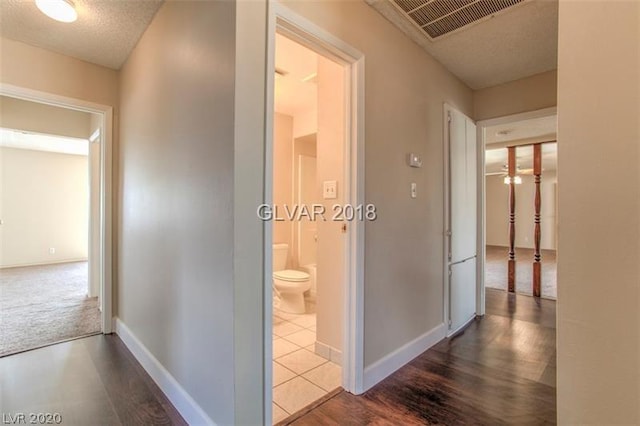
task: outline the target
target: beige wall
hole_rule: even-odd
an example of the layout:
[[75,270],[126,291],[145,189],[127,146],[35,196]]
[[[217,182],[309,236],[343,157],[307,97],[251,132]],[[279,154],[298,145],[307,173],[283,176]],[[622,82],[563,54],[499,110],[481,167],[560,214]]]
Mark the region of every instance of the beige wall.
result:
[[557,71],[553,70],[496,86],[473,91],[473,116],[475,120],[483,120],[556,106],[557,102]]
[[316,108],[296,114],[294,122],[294,128],[293,130],[294,138],[298,138],[304,136],[316,133],[317,131],[317,119],[318,113]]
[[[214,422],[221,425],[234,423],[234,166],[235,4],[230,2],[167,2],[160,9],[122,69],[120,77],[121,118],[119,155],[121,207],[118,234],[118,316]],[[255,221],[255,204],[249,211]]]
[[117,71],[19,42],[0,37],[0,82],[55,94],[113,106],[117,106],[118,86],[118,75]]
[[[559,191],[557,392],[558,422],[562,424],[640,424],[640,418],[640,127],[640,1],[561,1],[559,11],[559,78],[558,103]],[[607,31],[593,31],[597,26]]]
[[[509,243],[508,233],[509,221],[509,186],[504,184],[504,176],[494,175],[486,177],[486,244],[490,245],[507,247]],[[522,184],[516,186],[516,235],[515,246],[523,248],[534,248],[534,204],[535,188],[533,176],[524,175]],[[541,249],[556,250],[556,174],[547,173],[542,177],[541,188]]]
[[274,121],[273,158],[273,202],[276,206],[277,216],[286,220],[281,220],[273,221],[273,243],[285,243],[289,245],[289,249],[287,267],[293,267],[293,248],[292,221],[287,220],[287,214],[285,211],[285,205],[290,209],[293,205],[293,131],[294,121],[293,117],[287,115],[276,113]]
[[[88,240],[88,158],[84,156],[10,148],[0,148],[0,218],[4,222],[0,226],[0,267],[41,264],[81,260],[87,260]],[[49,253],[50,248],[56,249],[54,254]]]
[[83,112],[4,96],[0,96],[0,127],[31,132],[87,139],[90,135],[90,126],[91,114]]
[[[364,53],[366,65],[365,74],[365,194],[366,202],[376,204],[379,220],[365,224],[365,284],[364,365],[368,366],[443,322],[443,154],[443,103],[448,102],[466,114],[472,115],[472,91],[374,10],[363,2],[305,2],[287,1],[285,5]],[[425,164],[419,169],[409,168],[404,161],[408,152],[415,152],[422,155]],[[410,182],[417,182],[419,198],[410,199]]]
[[[317,223],[318,238],[317,245],[317,334],[316,338],[318,342],[340,351],[342,350],[344,293],[345,279],[345,234],[341,231],[342,222],[330,220],[334,212],[333,205],[344,205],[346,201],[345,194],[345,140],[344,136],[345,116],[345,91],[344,68],[329,59],[319,56],[317,74],[318,117],[317,121],[318,127],[316,146],[317,168],[318,202],[322,204],[326,213],[326,221],[320,219]],[[337,181],[337,199],[323,199],[323,185],[324,181]]]

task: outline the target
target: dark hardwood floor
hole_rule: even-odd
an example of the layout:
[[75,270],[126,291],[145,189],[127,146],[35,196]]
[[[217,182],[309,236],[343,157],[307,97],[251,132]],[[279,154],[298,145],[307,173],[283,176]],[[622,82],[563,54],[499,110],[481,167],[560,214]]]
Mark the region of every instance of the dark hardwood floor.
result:
[[0,413],[5,421],[15,420],[17,414],[24,413],[29,423],[28,413],[58,413],[64,425],[186,425],[186,423],[116,335],[96,335],[6,357],[0,359]]
[[355,396],[343,391],[305,414],[293,417],[287,424],[299,425],[421,425],[428,424],[461,425],[474,424],[497,425],[508,424],[529,425],[552,424],[556,423],[555,301],[544,300],[487,289],[486,316],[475,320],[459,335],[441,342],[421,355],[363,395]]
[[[487,314],[471,323],[461,334],[441,342],[361,396],[355,396],[342,391],[305,414],[293,417],[289,424],[300,425],[409,425],[442,424],[448,425],[477,424],[495,425],[508,424],[551,424],[556,422],[555,302],[487,289]],[[6,420],[20,413],[59,413],[65,425],[185,425],[184,420],[134,358],[117,336],[97,335],[6,357],[0,359],[0,412]]]

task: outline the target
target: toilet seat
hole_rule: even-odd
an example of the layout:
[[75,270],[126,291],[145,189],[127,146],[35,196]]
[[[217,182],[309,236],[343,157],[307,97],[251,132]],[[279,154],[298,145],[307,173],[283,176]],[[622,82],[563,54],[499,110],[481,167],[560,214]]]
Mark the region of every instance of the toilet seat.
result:
[[306,272],[295,270],[283,270],[281,271],[277,271],[273,272],[273,277],[279,280],[291,282],[304,282],[310,280],[310,275]]

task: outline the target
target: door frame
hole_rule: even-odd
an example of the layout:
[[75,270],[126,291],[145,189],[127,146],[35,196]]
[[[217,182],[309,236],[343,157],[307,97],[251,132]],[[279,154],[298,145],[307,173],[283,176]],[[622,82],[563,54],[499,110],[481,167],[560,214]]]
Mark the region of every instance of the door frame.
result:
[[[102,334],[109,334],[113,332],[112,291],[112,186],[112,139],[113,107],[79,99],[31,89],[4,83],[0,83],[0,95],[35,102],[99,115],[101,117],[100,134],[101,141],[99,165],[100,169],[99,220],[99,228],[100,252],[97,258],[89,261],[97,261],[100,279],[101,325]],[[94,237],[92,227],[89,227],[89,242]]]
[[[345,138],[345,204],[364,204],[364,55],[353,47],[276,1],[270,0],[268,14],[266,95],[265,204],[272,204],[274,100],[275,48],[275,36],[277,32],[345,66],[346,103]],[[348,228],[345,244],[346,257],[344,303],[342,369],[343,373],[342,386],[349,392],[356,394],[364,392],[363,378],[364,374],[363,338],[364,326],[364,221],[354,221]],[[271,226],[266,226],[264,244],[264,284],[265,318],[264,325],[265,347],[265,419],[271,419],[272,397],[272,354],[271,347],[272,325],[272,250],[273,232]]]
[[492,126],[511,123],[529,119],[541,118],[556,115],[557,117],[557,107],[550,107],[541,109],[494,118],[482,120],[476,122],[477,135],[477,156],[478,160],[477,169],[478,199],[478,205],[477,252],[477,257],[478,261],[477,266],[477,315],[484,315],[486,306],[485,299],[486,224],[486,191],[485,168],[486,128]]

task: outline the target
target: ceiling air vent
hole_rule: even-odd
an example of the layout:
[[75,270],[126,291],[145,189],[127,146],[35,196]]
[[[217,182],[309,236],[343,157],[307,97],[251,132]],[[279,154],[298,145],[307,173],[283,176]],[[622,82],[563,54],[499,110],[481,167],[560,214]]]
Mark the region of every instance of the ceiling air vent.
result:
[[446,34],[453,32],[473,23],[489,17],[505,9],[528,0],[390,0],[393,4],[401,10],[411,21],[432,39],[436,39]]

